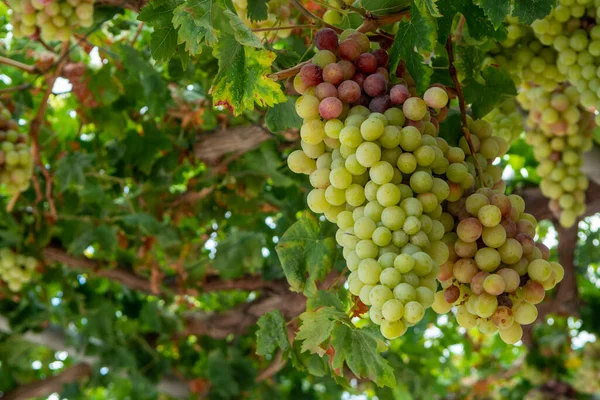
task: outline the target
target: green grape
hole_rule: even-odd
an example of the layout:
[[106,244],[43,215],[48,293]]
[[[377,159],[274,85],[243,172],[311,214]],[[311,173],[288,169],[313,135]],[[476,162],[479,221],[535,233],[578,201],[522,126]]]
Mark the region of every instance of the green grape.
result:
[[393,290],[394,298],[406,305],[406,304],[410,302],[414,302],[417,298],[417,293],[414,287],[408,283],[403,282],[397,285]]
[[375,259],[364,259],[359,263],[358,270],[358,276],[361,281],[365,284],[372,285],[376,284],[379,280],[382,270],[380,266]]
[[416,301],[411,301],[404,304],[404,320],[408,323],[412,325],[416,324],[423,318],[425,311],[423,305]]

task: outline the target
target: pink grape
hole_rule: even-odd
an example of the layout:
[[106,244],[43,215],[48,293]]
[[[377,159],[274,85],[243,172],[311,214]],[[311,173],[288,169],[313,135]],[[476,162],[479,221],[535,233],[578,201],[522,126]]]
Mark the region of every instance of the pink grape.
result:
[[361,95],[361,90],[359,84],[352,80],[347,80],[343,82],[338,86],[338,96],[341,101],[348,103],[353,103],[357,101]]
[[338,93],[338,91],[336,87],[332,84],[327,82],[323,82],[316,86],[315,91],[315,96],[320,100],[322,100],[328,97],[337,97]]
[[363,86],[364,90],[369,96],[374,97],[384,95],[387,89],[387,83],[385,79],[382,75],[378,74],[370,74],[365,80]]
[[404,85],[396,85],[391,88],[390,94],[391,100],[393,104],[401,105],[411,96],[409,91],[407,87]]
[[333,119],[338,117],[342,113],[343,105],[339,98],[333,97],[328,97],[321,101],[319,105],[319,112],[322,117],[327,120]]
[[324,82],[328,82],[334,85],[339,85],[343,81],[344,77],[344,72],[342,67],[337,63],[333,63],[326,65],[322,74]]
[[311,63],[312,64],[307,64],[302,67],[299,73],[300,79],[308,86],[315,86],[323,81],[322,73],[322,69],[318,66]]
[[347,39],[340,43],[338,51],[341,58],[348,60],[353,61],[361,54],[361,45],[355,40]]
[[377,59],[373,54],[369,53],[363,53],[358,56],[354,62],[358,70],[365,73],[370,74],[374,73],[377,69]]
[[347,60],[342,59],[336,63],[342,68],[343,74],[343,79],[346,80],[352,79],[352,78],[355,74],[356,70],[354,64],[351,62]]
[[318,31],[315,36],[315,46],[320,50],[328,50],[334,52],[338,49],[338,35],[333,29],[329,28],[323,28]]
[[376,49],[371,53],[375,58],[377,62],[377,66],[382,68],[386,68],[388,64],[389,59],[389,55],[388,54],[385,50],[381,49]]

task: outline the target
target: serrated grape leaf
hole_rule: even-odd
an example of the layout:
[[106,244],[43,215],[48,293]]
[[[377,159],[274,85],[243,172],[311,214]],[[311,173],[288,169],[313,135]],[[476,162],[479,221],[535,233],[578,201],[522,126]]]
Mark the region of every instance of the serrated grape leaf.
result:
[[56,172],[55,177],[61,192],[71,189],[80,190],[85,186],[86,180],[84,171],[91,166],[95,156],[78,152],[70,153],[58,160],[56,167]]
[[250,21],[254,22],[266,20],[268,17],[268,4],[267,6],[269,0],[247,0],[247,17]]
[[511,4],[511,0],[480,0],[479,4],[485,13],[496,29],[501,26],[506,16],[510,15]]
[[297,334],[295,340],[302,342],[301,349],[302,352],[308,351],[322,356],[326,350],[320,345],[324,342],[329,339],[335,326],[341,323],[342,321],[349,322],[347,315],[344,312],[337,310],[333,307],[323,307],[313,311],[307,311],[301,314],[299,318],[302,322]]
[[496,29],[493,24],[488,18],[482,9],[471,0],[438,0],[438,6],[443,17],[438,19],[438,42],[445,43],[450,33],[454,17],[458,14],[462,14],[465,18],[469,33],[474,39],[481,40],[487,38],[492,38],[498,41],[504,40],[507,30],[503,27]]
[[275,105],[274,107],[268,108],[265,118],[266,126],[270,131],[275,133],[283,131],[289,128],[300,128],[302,124],[302,120],[295,111],[295,104],[297,97],[288,96],[287,101]]
[[390,71],[395,71],[400,61],[405,60],[407,69],[417,84],[417,91],[421,95],[429,86],[432,68],[426,64],[422,52],[431,52],[434,47],[436,39],[436,28],[435,21],[430,15],[421,13],[414,4],[411,8],[411,19],[407,21],[403,21],[399,23],[397,32],[390,53]]
[[261,316],[257,323],[259,328],[256,333],[257,339],[257,348],[256,353],[263,356],[265,355],[272,354],[277,349],[287,350],[290,349],[290,344],[288,340],[286,323],[284,318],[279,310],[274,310]]
[[220,7],[218,3],[213,0],[188,0],[175,8],[173,12],[172,21],[172,25],[179,30],[177,37],[177,43],[181,44],[185,43],[186,50],[191,54],[200,54],[202,49],[202,44],[206,43],[207,45],[212,46],[218,41],[217,33],[213,25],[214,21],[215,8]]
[[556,0],[515,0],[514,8],[512,15],[518,18],[521,23],[528,25],[537,19],[541,19],[548,15],[557,2]]
[[321,227],[315,216],[307,212],[289,228],[280,239],[276,249],[288,282],[292,290],[300,292],[304,290],[312,294],[316,289],[315,282],[324,278],[330,271],[337,254],[335,238],[322,235]]
[[153,27],[153,31],[151,35],[150,49],[152,57],[158,62],[166,61],[175,55],[177,48],[177,39],[178,33],[172,22],[173,17],[173,13],[176,8],[176,1],[169,1],[156,7],[150,5],[143,8],[138,16],[138,20],[142,21]]
[[414,2],[415,4],[422,13],[426,13],[432,16],[437,18],[442,16],[436,3],[438,1],[436,0],[415,0]]
[[229,10],[224,11],[225,16],[229,19],[230,25],[233,30],[234,36],[239,43],[245,46],[249,46],[257,48],[263,48],[262,42],[258,38],[252,31],[249,27],[247,27],[239,17],[233,12]]
[[261,270],[264,263],[264,258],[261,250],[265,243],[264,234],[257,232],[253,232],[232,230],[226,238],[218,243],[216,255],[214,261],[214,266],[219,272],[223,279],[232,279],[241,276],[245,273],[254,273]]
[[267,106],[271,107],[286,100],[279,84],[266,76],[269,72],[275,57],[274,53],[263,49],[259,50],[241,45],[232,34],[223,34],[215,48],[214,55],[219,59],[219,71],[212,84],[211,91],[215,105],[221,105],[231,109],[236,116],[247,110],[253,110],[255,103],[261,106]]
[[481,74],[482,70],[482,66],[487,55],[486,52],[477,46],[459,45],[454,46],[456,54],[456,59],[454,63],[457,70],[466,78],[472,78],[481,83],[483,83],[484,79]]
[[485,82],[483,84],[472,78],[465,79],[464,95],[467,102],[471,104],[475,118],[481,118],[491,111],[495,106],[510,97],[518,95],[513,81],[509,74],[504,70],[491,66],[486,66],[482,72],[482,76]]
[[307,298],[307,310],[315,310],[321,307],[333,307],[337,310],[343,312],[345,308],[343,303],[336,293],[332,291],[319,290],[315,295]]
[[377,327],[371,326],[359,329],[343,324],[337,324],[332,331],[332,336],[331,345],[335,351],[332,362],[332,366],[333,370],[344,367],[344,362],[357,377],[365,377],[373,381],[379,386],[387,386],[391,387],[395,386],[396,382],[393,369],[389,364],[387,360],[382,357],[380,353],[385,346]]

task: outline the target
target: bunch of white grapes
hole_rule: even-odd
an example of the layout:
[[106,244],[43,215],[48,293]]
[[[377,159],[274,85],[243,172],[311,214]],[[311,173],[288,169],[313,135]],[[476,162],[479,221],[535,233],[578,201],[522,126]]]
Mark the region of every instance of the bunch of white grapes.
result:
[[578,392],[590,394],[596,394],[600,393],[600,342],[597,341],[593,342],[589,342],[584,345],[581,363],[574,372],[572,380],[572,385]]
[[[292,9],[288,3],[284,1],[278,0],[268,1],[268,18],[262,21],[252,21],[247,17],[248,9],[248,0],[233,0],[234,6],[238,15],[245,25],[253,29],[266,28],[275,28],[281,26],[295,25],[296,24],[295,20],[291,18],[292,13]],[[283,38],[288,38],[293,30],[290,29],[275,30],[270,30],[255,32],[258,37],[266,39]]]
[[520,137],[524,130],[523,117],[517,108],[517,103],[515,98],[509,98],[503,102],[484,117],[483,119],[490,123],[495,134],[506,141],[509,146]]
[[5,106],[0,103],[0,184],[4,184],[7,191],[11,194],[15,194],[26,190],[29,186],[29,182],[33,173],[34,163],[30,148],[27,143],[27,136],[18,133],[18,123],[11,118],[11,113]]
[[14,36],[18,38],[23,37],[30,37],[39,33],[40,38],[46,41],[60,40],[65,41],[69,39],[72,34],[74,29],[78,27],[90,27],[93,25],[94,5],[94,0],[8,0],[8,4],[12,10],[11,22]]
[[600,14],[600,0],[560,0],[558,5],[546,18],[534,21],[532,27],[535,33],[542,43],[553,46],[559,54],[557,61],[557,67],[578,90],[581,96],[580,101],[585,108],[597,108],[600,104],[600,31]]
[[[449,199],[445,206],[444,221],[449,229],[442,240],[449,247],[449,260],[441,265],[439,279],[444,290],[436,293],[432,308],[439,313],[447,313],[455,306],[458,324],[467,329],[478,327],[483,334],[492,334],[499,331],[501,339],[506,343],[513,344],[519,341],[522,335],[522,324],[532,324],[537,317],[536,305],[543,300],[546,291],[551,289],[563,279],[564,271],[560,264],[548,261],[549,251],[545,246],[534,242],[537,221],[531,214],[525,213],[525,201],[518,195],[505,196],[501,178],[501,169],[497,168],[488,173],[494,180],[469,195],[456,200]],[[490,124],[485,121],[469,121],[469,128],[479,164],[489,169],[498,156],[502,156],[505,150],[493,145],[495,137]]]
[[525,140],[532,146],[534,156],[539,163],[536,171],[542,179],[540,186],[542,193],[550,199],[549,207],[559,219],[559,223],[565,227],[573,226],[586,209],[586,199],[585,192],[589,183],[587,177],[581,172],[582,154],[590,149],[592,145],[593,118],[591,114],[579,107],[579,95],[575,87],[565,87],[549,93],[538,88],[523,92],[519,96],[524,107],[529,109],[528,129]]
[[392,339],[404,334],[407,328],[419,322],[433,301],[440,266],[448,258],[448,248],[440,241],[446,231],[442,220],[442,203],[449,198],[456,200],[474,183],[461,148],[449,146],[438,134],[437,114],[441,120],[449,97],[443,88],[433,87],[427,90],[422,98],[413,96],[404,84],[390,85],[387,68],[388,54],[381,49],[370,51],[370,43],[366,35],[357,32],[346,34],[341,41],[332,29],[323,29],[317,33],[315,40],[318,51],[310,64],[303,66],[293,86],[303,94],[297,101],[295,108],[304,121],[300,132],[302,149],[289,154],[288,165],[293,172],[307,174],[314,189],[308,194],[307,202],[310,209],[338,225],[337,241],[342,247],[350,274],[348,281],[349,291],[370,307],[369,316],[386,338]]
[[20,291],[23,285],[31,281],[33,273],[37,265],[37,261],[35,258],[16,253],[8,248],[2,248],[0,251],[0,279],[5,282],[10,290],[14,292]]
[[490,51],[491,58],[485,61],[488,64],[496,64],[506,69],[511,75],[516,84],[526,88],[540,86],[548,90],[552,90],[561,82],[565,81],[565,75],[557,67],[557,53],[552,47],[544,46],[534,35],[530,27],[516,23],[510,23],[509,28],[512,28],[514,40],[509,40],[501,45]]

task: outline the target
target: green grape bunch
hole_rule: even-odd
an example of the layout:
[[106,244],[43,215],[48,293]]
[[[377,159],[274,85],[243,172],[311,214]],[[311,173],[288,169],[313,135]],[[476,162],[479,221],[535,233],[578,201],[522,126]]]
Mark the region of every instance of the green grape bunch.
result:
[[0,248],[0,279],[5,282],[10,290],[14,292],[20,291],[23,285],[31,281],[33,274],[38,263],[36,259],[30,256],[19,254],[8,248]]
[[519,138],[524,131],[523,117],[517,107],[517,102],[515,98],[509,98],[503,102],[482,118],[490,123],[495,134],[505,140],[509,146]]
[[26,190],[29,186],[33,171],[34,163],[30,147],[27,143],[27,136],[18,133],[18,126],[17,122],[11,119],[11,113],[5,106],[0,103],[0,184],[3,184],[9,194],[13,195]]
[[580,96],[576,88],[571,86],[560,88],[550,93],[538,88],[525,91],[518,95],[523,107],[529,110],[527,125],[526,142],[532,146],[534,155],[538,162],[537,173],[542,179],[540,186],[542,193],[549,198],[549,207],[559,220],[560,224],[565,227],[573,226],[586,210],[586,200],[585,191],[589,186],[588,178],[581,170],[583,153],[591,149],[594,124],[592,114],[583,109],[579,105]]
[[266,19],[262,21],[253,21],[248,18],[248,0],[234,0],[233,4],[238,15],[245,25],[253,29],[266,29],[263,31],[258,31],[254,33],[259,37],[265,39],[286,38],[290,36],[292,31],[291,29],[277,29],[277,27],[292,26],[296,24],[295,20],[292,16],[292,9],[287,2],[279,0],[268,1],[268,15]]
[[8,0],[8,4],[12,10],[11,23],[13,27],[13,33],[15,37],[31,37],[38,34],[40,38],[46,41],[52,41],[56,40],[65,41],[71,37],[73,30],[79,27],[88,28],[93,25],[94,7],[94,0]]

